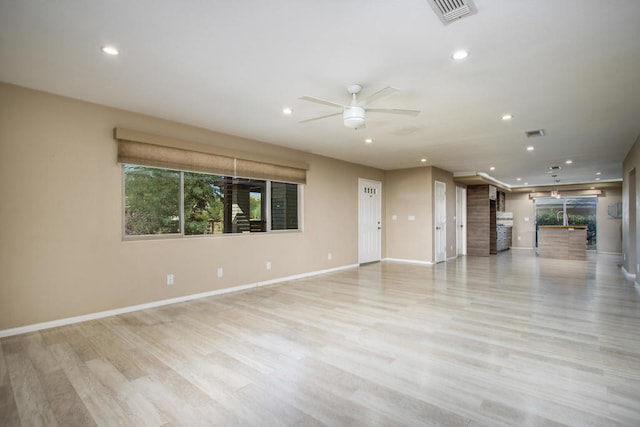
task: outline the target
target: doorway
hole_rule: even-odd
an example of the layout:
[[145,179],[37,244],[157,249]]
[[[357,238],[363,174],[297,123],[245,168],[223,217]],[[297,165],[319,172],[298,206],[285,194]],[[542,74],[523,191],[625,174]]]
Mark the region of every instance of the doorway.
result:
[[359,178],[359,192],[358,207],[359,217],[358,234],[359,238],[358,251],[358,261],[360,264],[380,261],[381,257],[381,182]]
[[434,261],[437,263],[442,262],[446,260],[446,185],[444,182],[434,181],[435,211],[435,234],[434,238],[435,246],[435,254]]
[[456,187],[456,252],[457,256],[466,256],[466,219],[467,215],[466,196],[466,188],[460,187]]

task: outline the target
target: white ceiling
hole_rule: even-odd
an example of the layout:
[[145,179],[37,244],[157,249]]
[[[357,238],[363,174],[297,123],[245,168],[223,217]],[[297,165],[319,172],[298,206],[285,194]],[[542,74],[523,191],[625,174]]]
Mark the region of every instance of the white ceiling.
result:
[[[425,0],[237,0],[233,1],[117,0],[0,0],[0,81],[16,84],[384,169],[419,167],[424,156],[427,163],[454,172],[485,172],[510,186],[553,184],[548,166],[562,165],[558,178],[564,183],[595,181],[597,171],[603,181],[621,179],[621,163],[640,131],[640,0],[474,0],[478,12],[445,27]],[[297,121],[334,112],[333,108],[297,99],[306,95],[348,104],[347,84],[362,83],[364,96],[390,85],[402,91],[376,103],[375,107],[396,107],[422,110],[418,117],[367,114],[367,129],[354,131],[343,126],[339,116],[302,124]],[[99,51],[103,44],[114,44],[122,54],[110,58]],[[451,54],[462,47],[471,53],[465,61],[452,61]],[[545,129],[546,137],[526,139],[525,130]],[[292,117],[281,114],[285,105],[294,109]],[[515,115],[508,123],[500,119],[505,112]],[[365,137],[375,138],[373,144],[364,144]],[[536,146],[533,152],[525,151],[528,144]]]

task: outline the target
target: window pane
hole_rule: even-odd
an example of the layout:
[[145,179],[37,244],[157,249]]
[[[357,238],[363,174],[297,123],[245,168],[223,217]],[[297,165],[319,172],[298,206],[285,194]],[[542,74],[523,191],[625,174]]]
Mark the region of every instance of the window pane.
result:
[[596,249],[596,229],[597,197],[577,197],[575,198],[544,198],[536,199],[536,231],[540,225],[587,225],[587,249]]
[[225,178],[221,176],[184,172],[184,199],[185,235],[215,234],[220,234],[224,232],[224,188]]
[[179,172],[167,170],[124,165],[125,181],[125,235],[171,234],[180,232],[179,207],[180,179]]
[[227,178],[228,185],[225,188],[226,201],[225,206],[225,233],[238,233],[261,232],[266,231],[266,225],[264,221],[264,195],[266,187],[266,181],[238,178]]
[[272,230],[281,230],[298,229],[298,188],[297,184],[271,182],[271,210]]

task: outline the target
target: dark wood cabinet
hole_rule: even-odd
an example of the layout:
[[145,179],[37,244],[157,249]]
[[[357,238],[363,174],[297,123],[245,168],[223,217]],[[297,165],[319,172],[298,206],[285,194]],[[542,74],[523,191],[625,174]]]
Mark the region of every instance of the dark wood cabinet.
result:
[[[495,192],[495,186],[492,192],[491,185],[476,185],[467,187],[467,254],[471,256],[488,256],[507,249],[511,246],[511,227],[497,227],[497,211],[503,212],[505,208],[505,193],[501,191]],[[495,197],[490,196],[495,193]]]

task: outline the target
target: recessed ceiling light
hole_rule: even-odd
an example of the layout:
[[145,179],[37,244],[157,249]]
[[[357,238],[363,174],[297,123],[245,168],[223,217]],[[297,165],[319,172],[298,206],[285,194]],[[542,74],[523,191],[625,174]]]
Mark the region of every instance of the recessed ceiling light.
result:
[[514,117],[510,114],[506,114],[502,116],[502,120],[507,121],[512,119]]
[[524,182],[524,185],[529,185],[528,182]]
[[107,45],[105,45],[101,47],[101,51],[106,54],[108,55],[115,56],[119,55],[119,50],[113,46]]
[[602,178],[596,177],[598,178],[595,178],[596,181],[598,181]]
[[453,59],[457,60],[461,60],[466,58],[469,56],[469,52],[465,50],[459,50],[455,52],[454,52],[452,56]]
[[535,147],[533,146],[529,146],[525,149],[528,151],[534,151],[535,149]]
[[515,180],[519,181],[523,180],[519,177]]
[[566,160],[565,164],[566,163],[567,164],[571,164],[574,162],[571,160]]
[[372,138],[366,138],[365,141],[365,143],[370,144],[374,141],[373,140]]
[[282,110],[283,114],[287,115],[291,115],[293,112],[294,111],[290,108],[288,107],[284,107],[286,108],[282,108],[284,109]]
[[597,176],[601,175],[601,172],[596,172],[595,176],[596,175]]
[[493,166],[491,166],[490,169],[492,171],[494,171],[496,168]]
[[427,162],[427,159],[426,158],[422,158],[420,161],[423,163]]

